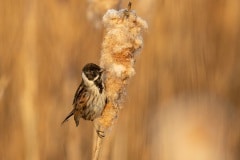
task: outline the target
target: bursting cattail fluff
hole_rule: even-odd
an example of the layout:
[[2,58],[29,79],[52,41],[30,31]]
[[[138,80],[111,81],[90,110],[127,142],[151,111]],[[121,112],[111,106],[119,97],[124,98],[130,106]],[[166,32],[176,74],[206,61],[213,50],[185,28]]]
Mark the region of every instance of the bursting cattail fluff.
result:
[[95,126],[96,130],[105,133],[107,129],[111,127],[118,115],[119,111],[121,108],[124,97],[126,94],[126,88],[128,84],[129,80],[135,73],[134,65],[135,59],[136,54],[140,53],[143,46],[143,42],[142,33],[147,28],[147,24],[144,20],[137,16],[134,11],[130,10],[131,5],[128,9],[124,9],[117,11],[112,9],[107,11],[103,18],[103,22],[105,29],[105,34],[102,46],[101,57],[100,62],[100,66],[106,70],[105,78],[106,92],[108,102],[103,112],[102,116],[95,121]]

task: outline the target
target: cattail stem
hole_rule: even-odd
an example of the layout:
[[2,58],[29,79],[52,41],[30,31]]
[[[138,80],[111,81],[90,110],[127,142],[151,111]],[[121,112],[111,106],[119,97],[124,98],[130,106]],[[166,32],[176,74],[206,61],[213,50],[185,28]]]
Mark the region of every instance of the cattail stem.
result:
[[95,130],[94,132],[94,136],[93,134],[94,138],[94,142],[93,140],[94,144],[95,142],[93,150],[92,160],[98,160],[99,159],[102,146],[103,139],[101,138],[96,134],[95,135]]

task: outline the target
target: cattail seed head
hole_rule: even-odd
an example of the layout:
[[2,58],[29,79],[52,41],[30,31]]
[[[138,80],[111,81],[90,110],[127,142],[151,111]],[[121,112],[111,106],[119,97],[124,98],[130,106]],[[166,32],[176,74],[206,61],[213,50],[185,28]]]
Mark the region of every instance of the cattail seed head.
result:
[[128,84],[129,80],[135,73],[134,65],[135,61],[135,56],[140,53],[143,46],[143,42],[142,33],[147,27],[147,23],[139,17],[136,14],[133,10],[125,9],[118,11],[112,9],[107,11],[103,18],[103,22],[105,29],[105,34],[102,46],[101,57],[100,62],[100,66],[106,69],[105,80],[106,91],[108,102],[100,118],[96,119],[95,124],[96,129],[105,132],[111,127],[118,116],[119,110],[121,109],[122,103],[126,94],[126,88]]

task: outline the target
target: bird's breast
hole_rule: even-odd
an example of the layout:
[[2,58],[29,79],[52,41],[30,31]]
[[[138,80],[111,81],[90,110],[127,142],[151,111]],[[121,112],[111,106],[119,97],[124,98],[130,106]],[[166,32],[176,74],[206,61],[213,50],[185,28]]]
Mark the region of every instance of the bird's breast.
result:
[[83,115],[82,117],[87,120],[93,120],[98,117],[101,116],[103,110],[105,106],[106,101],[106,97],[104,89],[101,94],[98,89],[97,90],[97,86],[96,88],[91,88],[93,89],[88,92],[90,92],[89,97],[89,99],[86,106],[84,112],[83,110]]

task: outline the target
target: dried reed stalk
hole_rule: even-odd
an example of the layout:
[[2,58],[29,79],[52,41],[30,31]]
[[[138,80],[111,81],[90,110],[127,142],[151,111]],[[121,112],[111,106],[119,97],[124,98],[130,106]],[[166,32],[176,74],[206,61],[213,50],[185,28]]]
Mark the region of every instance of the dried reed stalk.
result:
[[38,146],[39,146],[37,130],[37,114],[35,105],[34,100],[37,93],[37,64],[36,43],[37,45],[36,38],[36,17],[37,13],[36,11],[37,5],[37,1],[33,0],[29,5],[29,10],[25,21],[24,22],[24,26],[22,42],[22,47],[19,52],[19,69],[21,73],[19,78],[23,80],[23,90],[21,90],[21,100],[20,98],[21,116],[22,120],[24,137],[25,157],[24,159],[29,160],[38,160],[40,156]]
[[122,107],[122,103],[126,94],[126,88],[128,84],[129,80],[135,73],[134,67],[135,59],[136,54],[140,53],[143,46],[143,41],[142,34],[143,30],[147,28],[147,24],[144,20],[137,16],[135,12],[131,8],[131,4],[130,2],[128,8],[117,11],[112,9],[107,11],[103,18],[103,23],[106,31],[103,42],[100,62],[100,66],[107,70],[104,79],[105,83],[108,102],[106,105],[101,117],[94,121],[95,127],[98,134],[93,158],[94,160],[98,159],[100,152],[102,142],[101,138],[105,137],[107,133],[117,119],[119,112]]

